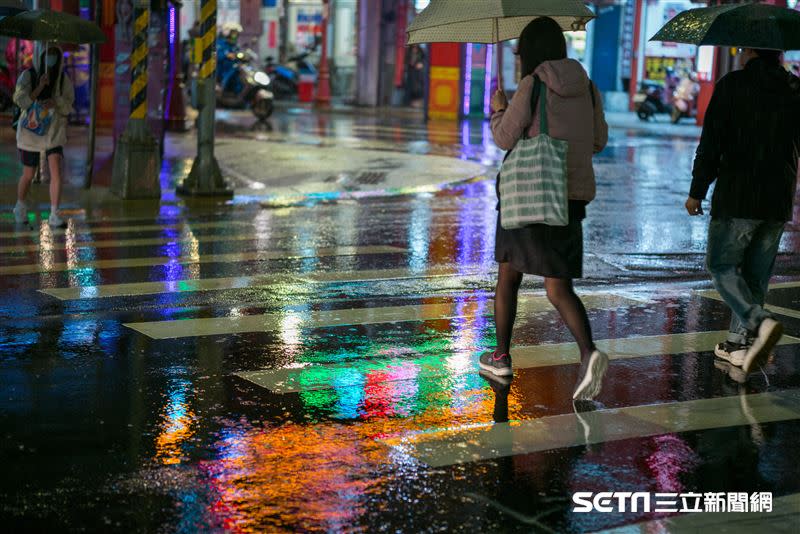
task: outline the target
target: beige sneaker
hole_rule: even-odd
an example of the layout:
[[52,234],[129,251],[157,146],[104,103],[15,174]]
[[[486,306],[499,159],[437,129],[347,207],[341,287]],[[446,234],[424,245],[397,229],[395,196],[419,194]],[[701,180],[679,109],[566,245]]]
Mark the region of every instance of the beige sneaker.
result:
[[730,342],[727,341],[717,344],[714,351],[714,355],[736,366],[740,367],[743,365],[748,348],[748,346]]

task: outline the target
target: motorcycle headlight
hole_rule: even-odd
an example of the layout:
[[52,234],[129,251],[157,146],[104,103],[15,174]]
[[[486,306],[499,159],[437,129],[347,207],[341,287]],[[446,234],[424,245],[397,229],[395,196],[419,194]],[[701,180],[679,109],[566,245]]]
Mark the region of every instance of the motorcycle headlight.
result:
[[262,72],[257,72],[254,77],[255,82],[261,85],[267,86],[270,82],[270,78],[266,73]]

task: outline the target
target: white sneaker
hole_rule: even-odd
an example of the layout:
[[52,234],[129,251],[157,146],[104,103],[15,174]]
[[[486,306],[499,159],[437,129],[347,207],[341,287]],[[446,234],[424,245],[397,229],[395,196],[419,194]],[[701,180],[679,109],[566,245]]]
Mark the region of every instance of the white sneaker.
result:
[[756,366],[761,366],[766,363],[771,351],[783,335],[783,327],[781,323],[771,318],[766,318],[761,323],[758,329],[758,335],[754,340],[752,345],[747,352],[742,367],[744,372],[748,373]]
[[608,355],[596,349],[590,356],[586,366],[585,374],[576,389],[573,395],[573,400],[581,399],[582,400],[592,400],[599,394],[602,387],[602,381],[608,366]]
[[54,211],[52,211],[48,219],[48,223],[51,227],[56,228],[62,228],[66,226],[66,222]]
[[26,203],[18,200],[13,210],[15,221],[20,224],[27,222],[28,209]]
[[715,346],[714,355],[736,366],[740,367],[743,365],[748,348],[746,345],[741,345],[727,341],[726,342],[720,343]]

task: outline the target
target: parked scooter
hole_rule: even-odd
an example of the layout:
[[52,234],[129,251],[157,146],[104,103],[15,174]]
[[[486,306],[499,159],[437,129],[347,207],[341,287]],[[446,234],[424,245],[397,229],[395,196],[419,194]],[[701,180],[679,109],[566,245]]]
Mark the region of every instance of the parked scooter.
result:
[[274,108],[274,98],[270,76],[257,70],[252,65],[254,54],[250,51],[241,51],[236,54],[236,66],[240,82],[240,89],[238,93],[224,89],[217,83],[217,104],[221,107],[239,109],[250,108],[261,123],[271,116]]
[[270,75],[273,82],[274,91],[277,98],[281,99],[286,98],[291,98],[297,95],[301,76],[306,77],[310,77],[316,80],[317,76],[317,70],[307,57],[314,51],[311,49],[291,57],[285,65],[277,64],[272,56],[267,58],[265,66],[265,72]]
[[673,124],[677,124],[683,117],[694,117],[696,110],[696,101],[700,91],[700,87],[696,80],[696,74],[690,73],[681,80],[674,93],[674,102],[671,117]]
[[642,82],[640,90],[634,97],[634,101],[638,117],[643,121],[648,121],[656,114],[672,114],[672,96],[677,84],[677,80],[671,69],[667,69],[664,83],[649,81]]

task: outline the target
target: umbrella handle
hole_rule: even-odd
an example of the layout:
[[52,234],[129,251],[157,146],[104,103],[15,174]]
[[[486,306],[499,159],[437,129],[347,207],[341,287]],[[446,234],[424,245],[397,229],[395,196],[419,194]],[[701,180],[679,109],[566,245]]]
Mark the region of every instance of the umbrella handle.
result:
[[502,44],[499,40],[499,18],[494,18],[493,40],[496,44],[497,48],[496,57],[497,55],[497,70],[498,90],[504,94],[503,76],[502,69],[502,60],[501,56],[502,52]]

